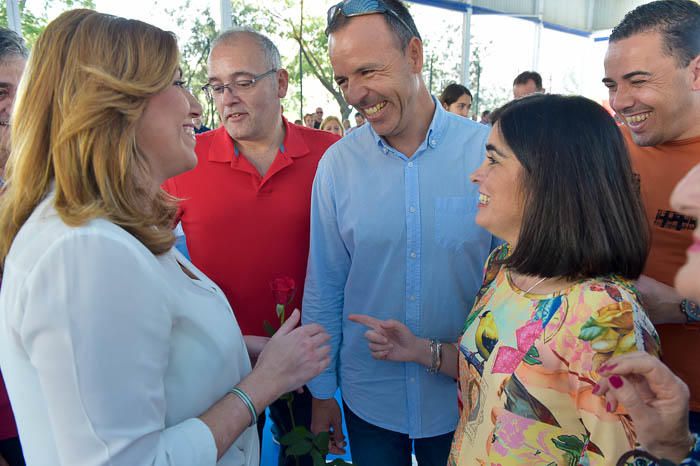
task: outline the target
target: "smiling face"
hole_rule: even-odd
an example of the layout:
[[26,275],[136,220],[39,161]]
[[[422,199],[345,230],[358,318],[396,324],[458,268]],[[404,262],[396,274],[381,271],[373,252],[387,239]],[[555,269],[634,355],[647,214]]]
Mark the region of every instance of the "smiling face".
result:
[[[214,102],[222,122],[231,138],[237,141],[259,141],[265,139],[281,121],[281,112],[280,99],[287,94],[288,76],[286,70],[278,70],[276,73],[263,77],[247,90],[227,89],[221,94],[215,95]],[[258,42],[247,34],[240,34],[228,41],[218,44],[211,53],[209,60],[208,77],[209,84],[230,84],[233,80],[249,79],[269,71],[273,66],[266,62],[265,56]]]
[[196,100],[184,89],[178,73],[172,85],[149,99],[143,114],[137,123],[136,132],[136,143],[138,148],[148,161],[155,184],[159,186],[168,179],[195,167],[197,160],[194,152],[195,142],[195,136],[193,118],[201,110],[201,106],[197,108]]
[[[680,294],[696,302],[700,302],[700,229],[696,227],[693,237],[693,243],[687,252],[687,262],[679,271],[675,280],[675,285]],[[672,208],[677,212],[700,219],[700,165],[696,165],[676,186],[671,198]]]
[[469,117],[469,112],[471,108],[472,102],[472,98],[467,94],[463,94],[456,101],[451,104],[447,106],[442,105],[450,112],[464,117]]
[[635,142],[641,146],[650,146],[700,135],[700,79],[699,56],[691,61],[689,65],[681,67],[674,56],[669,55],[664,49],[663,38],[659,32],[645,32],[617,41],[610,43],[605,59],[605,77],[602,82],[608,87],[610,104],[629,128]]
[[10,152],[10,119],[18,85],[25,66],[26,60],[21,57],[10,56],[0,62],[0,173],[1,175]]
[[479,168],[470,176],[471,181],[479,185],[479,195],[478,212],[476,216],[476,223],[495,235],[514,246],[519,236],[523,219],[524,201],[522,184],[523,168],[515,155],[503,139],[498,123],[491,130],[487,144],[487,157]]
[[348,103],[359,110],[379,135],[385,137],[392,143],[393,138],[400,138],[411,131],[410,125],[422,109],[417,108],[418,95],[421,84],[421,70],[423,62],[422,44],[418,38],[411,39],[405,51],[401,50],[398,40],[381,14],[372,14],[352,18],[342,27],[329,35],[329,53],[336,80]]

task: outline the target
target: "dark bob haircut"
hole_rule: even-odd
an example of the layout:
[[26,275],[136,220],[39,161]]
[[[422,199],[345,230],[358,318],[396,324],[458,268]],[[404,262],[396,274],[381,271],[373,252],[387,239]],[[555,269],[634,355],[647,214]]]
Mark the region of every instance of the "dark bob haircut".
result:
[[471,98],[473,97],[469,89],[460,84],[452,83],[446,86],[439,98],[440,102],[448,106],[454,103],[461,97],[466,94]]
[[547,277],[562,277],[572,280],[616,274],[629,279],[636,279],[641,274],[648,253],[650,234],[640,196],[636,187],[627,149],[621,133],[613,119],[603,107],[585,97],[536,94],[512,101],[492,114],[492,121],[499,128],[503,138],[523,167],[521,184],[525,199],[523,220],[516,247],[506,264],[520,274]]

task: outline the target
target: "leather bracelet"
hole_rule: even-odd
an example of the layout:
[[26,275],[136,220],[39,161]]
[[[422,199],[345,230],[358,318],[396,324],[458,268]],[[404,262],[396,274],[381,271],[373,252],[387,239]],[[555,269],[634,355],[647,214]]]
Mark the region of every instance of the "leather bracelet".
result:
[[244,404],[248,409],[251,417],[251,421],[248,427],[251,427],[257,424],[258,418],[257,412],[253,403],[249,396],[241,389],[237,387],[233,387],[229,392],[237,396]]

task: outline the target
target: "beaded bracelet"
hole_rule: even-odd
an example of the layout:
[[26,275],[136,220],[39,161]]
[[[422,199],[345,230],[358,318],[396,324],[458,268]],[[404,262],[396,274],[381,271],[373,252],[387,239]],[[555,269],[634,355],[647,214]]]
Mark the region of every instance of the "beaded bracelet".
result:
[[253,403],[249,396],[242,390],[238,387],[234,387],[229,392],[235,395],[245,404],[249,411],[251,417],[251,421],[248,427],[251,427],[257,424],[258,418],[257,412]]

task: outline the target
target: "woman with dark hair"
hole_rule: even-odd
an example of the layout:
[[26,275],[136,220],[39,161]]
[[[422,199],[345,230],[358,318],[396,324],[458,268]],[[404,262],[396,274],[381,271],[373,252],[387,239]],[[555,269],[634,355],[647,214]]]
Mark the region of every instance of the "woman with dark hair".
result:
[[417,337],[404,324],[394,321],[377,321],[361,315],[350,319],[368,326],[369,349],[375,358],[415,362],[459,380],[462,410],[450,457],[450,465],[501,464],[614,465],[619,457],[635,445],[635,428],[622,408],[616,409],[591,392],[600,378],[598,370],[610,357],[637,350],[658,352],[658,336],[639,303],[632,281],[640,275],[647,252],[649,236],[622,135],[609,114],[597,104],[582,97],[536,95],[508,103],[493,115],[494,126],[488,139],[486,161],[470,176],[480,194],[476,222],[507,243],[492,252],[486,264],[483,284],[464,326],[464,333],[458,345]]
[[448,111],[464,117],[468,117],[471,107],[473,98],[471,92],[463,85],[452,83],[445,88],[440,96],[440,101],[443,107]]

